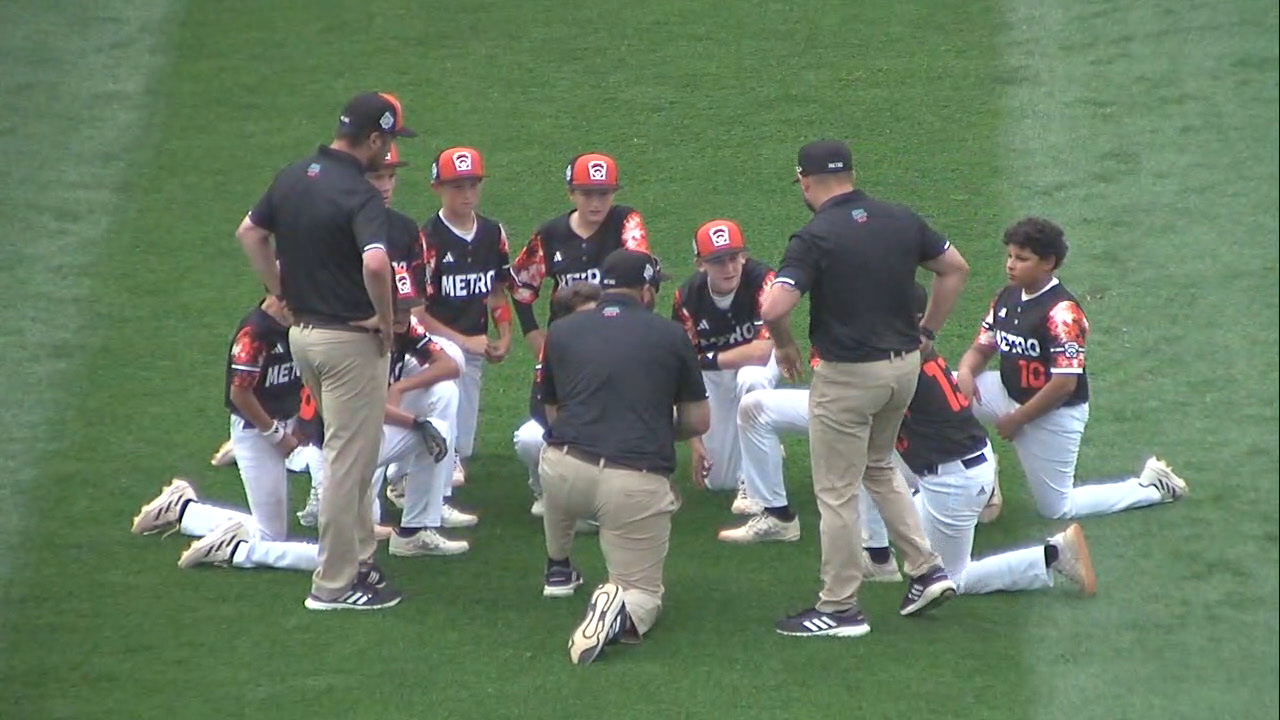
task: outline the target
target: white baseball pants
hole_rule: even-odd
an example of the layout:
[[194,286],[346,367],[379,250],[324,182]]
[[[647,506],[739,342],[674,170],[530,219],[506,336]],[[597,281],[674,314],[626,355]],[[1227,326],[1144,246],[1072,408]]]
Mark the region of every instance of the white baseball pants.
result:
[[[1083,434],[1090,408],[1085,404],[1057,408],[1025,426],[1013,441],[1039,513],[1050,519],[1065,519],[1112,513],[1159,503],[1162,499],[1158,489],[1140,485],[1136,477],[1121,482],[1075,486],[1075,470]],[[975,415],[984,425],[993,426],[997,418],[1020,407],[1007,394],[997,371],[985,371],[975,379],[978,396],[972,406]]]
[[307,542],[272,540],[266,539],[261,527],[250,514],[196,501],[187,504],[182,516],[179,529],[182,534],[195,537],[204,537],[229,520],[236,519],[243,523],[251,532],[251,539],[237,548],[233,557],[232,566],[238,568],[264,567],[312,572],[319,566],[318,545]]
[[743,479],[743,462],[738,420],[740,403],[750,392],[773,388],[779,376],[776,360],[772,354],[766,366],[748,366],[735,370],[704,371],[703,376],[707,389],[710,408],[710,430],[702,436],[712,467],[705,484],[709,490],[736,490]]

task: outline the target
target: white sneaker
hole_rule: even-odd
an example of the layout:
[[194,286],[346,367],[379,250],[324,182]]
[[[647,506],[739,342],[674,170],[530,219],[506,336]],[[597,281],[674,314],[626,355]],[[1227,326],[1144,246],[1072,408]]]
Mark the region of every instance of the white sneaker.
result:
[[1074,523],[1064,531],[1050,538],[1048,542],[1058,548],[1058,559],[1052,568],[1079,588],[1082,596],[1091,598],[1096,592],[1096,577],[1082,528]]
[[737,494],[731,506],[731,512],[736,515],[757,515],[763,512],[763,507],[760,502],[749,497],[745,485],[740,484],[738,488]]
[[891,556],[889,562],[881,564],[873,561],[865,549],[863,551],[864,573],[863,577],[864,581],[890,583],[901,582],[903,578],[899,570],[896,559],[896,555],[891,552]]
[[251,534],[241,521],[233,519],[226,522],[204,537],[194,541],[180,557],[178,563],[179,567],[188,569],[200,564],[228,565],[232,562],[235,550],[239,544],[250,540]]
[[156,498],[141,507],[138,515],[134,517],[131,530],[133,534],[151,534],[178,524],[181,511],[185,502],[197,500],[196,493],[187,481],[180,478],[174,478],[161,492]]
[[756,515],[744,524],[740,526],[723,530],[718,533],[718,539],[725,542],[736,544],[749,544],[772,541],[783,542],[791,542],[800,539],[800,529],[798,521],[798,517],[789,522],[784,522],[766,513]]
[[389,542],[389,553],[394,556],[406,557],[423,556],[440,556],[455,555],[467,552],[470,548],[469,542],[451,540],[441,535],[433,528],[422,528],[412,536],[404,537],[397,533],[393,534]]
[[297,518],[300,524],[305,527],[316,527],[318,523],[319,493],[316,488],[313,487],[309,495],[307,503],[303,510],[296,513]]
[[230,439],[222,443],[212,456],[210,462],[211,466],[225,466],[230,465],[236,462],[235,454]]
[[451,482],[453,487],[457,487],[466,484],[466,474],[461,459],[455,455],[453,472]]
[[545,514],[545,508],[543,499],[539,497],[535,499],[530,508],[530,513],[532,516],[542,518]]
[[1160,492],[1163,502],[1171,502],[1180,499],[1188,493],[1187,483],[1173,472],[1167,464],[1157,458],[1153,457],[1147,460],[1139,478],[1140,485],[1154,487]]
[[475,526],[478,522],[478,516],[463,512],[446,503],[442,509],[442,526],[448,528],[459,528]]

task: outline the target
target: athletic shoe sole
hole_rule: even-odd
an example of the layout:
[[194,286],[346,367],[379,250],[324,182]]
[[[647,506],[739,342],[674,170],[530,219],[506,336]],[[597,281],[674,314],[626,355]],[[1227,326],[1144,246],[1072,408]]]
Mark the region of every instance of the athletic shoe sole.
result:
[[778,629],[777,632],[783,636],[794,637],[822,637],[855,638],[864,636],[870,633],[871,629],[869,625],[862,625],[858,626],[840,626],[826,630],[797,632]]
[[[306,609],[317,611],[346,610],[370,611],[387,609],[398,605],[403,598],[397,594],[381,601],[364,604],[358,604],[354,602],[341,600],[328,601],[309,595],[304,602]],[[372,594],[361,591],[360,595],[369,596]],[[348,593],[344,598],[350,598],[352,593]]]
[[954,582],[948,580],[935,583],[924,590],[920,598],[914,603],[906,608],[900,609],[900,615],[905,616],[918,615],[938,607],[955,597],[957,593]]
[[622,589],[613,583],[604,583],[593,592],[586,617],[571,636],[568,647],[571,662],[578,665],[587,665],[595,659],[607,644],[609,630],[623,607]]
[[542,596],[550,598],[562,598],[574,596],[576,591],[584,582],[580,579],[570,585],[544,585]]

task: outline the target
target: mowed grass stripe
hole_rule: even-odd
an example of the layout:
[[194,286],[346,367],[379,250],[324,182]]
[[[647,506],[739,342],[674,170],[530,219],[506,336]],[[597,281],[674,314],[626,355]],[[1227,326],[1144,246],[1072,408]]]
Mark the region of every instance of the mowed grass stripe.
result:
[[[0,224],[5,234],[5,262],[0,268],[0,346],[4,346],[5,371],[0,377],[0,393],[5,399],[5,411],[0,420],[0,604],[4,678],[30,659],[8,640],[20,622],[33,621],[30,587],[18,569],[34,543],[39,542],[41,523],[31,515],[28,494],[43,493],[60,497],[82,492],[82,483],[99,481],[87,456],[74,483],[52,483],[42,461],[77,441],[62,419],[67,407],[102,381],[85,374],[84,359],[93,352],[96,339],[109,329],[109,309],[85,281],[106,250],[101,241],[121,207],[120,191],[150,122],[149,87],[163,61],[164,40],[176,3],[114,0],[95,3],[9,3],[0,8],[0,96],[7,98],[8,110],[0,120],[0,187]],[[0,679],[17,717],[57,717],[57,712],[35,713],[44,688]]]
[[[89,463],[106,480],[73,497],[33,497],[37,517],[54,519],[23,565],[41,591],[28,590],[16,650],[35,656],[18,680],[37,690],[59,689],[61,709],[141,717],[379,717],[388,705],[429,707],[441,717],[583,716],[605,705],[614,717],[710,717],[727,710],[755,718],[934,711],[945,696],[958,716],[1024,717],[1033,703],[1019,638],[1027,603],[1006,597],[967,600],[918,623],[895,616],[902,587],[866,589],[864,599],[876,630],[864,643],[808,642],[776,638],[770,625],[780,614],[811,602],[817,587],[817,527],[803,442],[794,442],[788,471],[807,537],[794,547],[727,548],[713,540],[729,500],[686,491],[669,565],[669,611],[650,642],[579,672],[565,660],[564,641],[584,602],[548,603],[537,594],[543,549],[508,433],[523,420],[530,361],[524,349],[487,373],[481,456],[460,499],[483,513],[470,557],[386,563],[410,596],[404,607],[379,617],[314,617],[299,608],[306,578],[285,572],[179,571],[173,566],[185,540],[130,537],[127,517],[173,473],[190,473],[210,499],[244,503],[235,471],[208,469],[205,458],[226,433],[220,398],[226,334],[258,292],[229,233],[278,166],[325,140],[342,99],[357,88],[394,89],[424,138],[404,143],[410,161],[397,203],[419,218],[432,204],[423,182],[432,149],[461,142],[485,149],[491,173],[483,208],[506,223],[517,246],[537,223],[565,209],[560,172],[572,153],[599,148],[619,157],[627,187],[620,199],[645,211],[654,246],[677,274],[688,270],[688,236],[701,220],[725,214],[742,220],[756,253],[775,263],[787,234],[808,216],[789,181],[796,146],[821,134],[851,139],[869,191],[917,206],[984,268],[999,255],[975,242],[996,232],[1005,214],[999,172],[998,48],[986,33],[999,25],[1000,5],[825,3],[812,10],[848,32],[814,35],[810,15],[765,2],[727,10],[710,3],[669,3],[664,9],[593,6],[567,18],[558,3],[491,2],[441,9],[394,1],[355,35],[348,19],[366,16],[358,3],[253,5],[231,15],[213,3],[188,6],[163,83],[156,153],[137,172],[123,205],[132,211],[105,239],[105,255],[87,282],[113,313],[112,330],[87,371],[109,379],[81,395],[68,424],[79,443],[44,467],[50,483],[81,477]],[[603,570],[589,538],[577,555],[593,581]],[[968,327],[949,328],[943,347],[956,354],[968,340]],[[929,678],[929,692],[903,691],[906,676]],[[956,313],[973,316],[987,300],[984,292]],[[47,648],[47,637],[75,636],[75,646]],[[146,372],[124,372],[143,354]]]
[[1253,319],[1276,315],[1277,223],[1276,5],[1247,0],[1189,5],[1171,0],[1139,4],[1007,2],[1008,118],[1004,158],[1012,204],[1022,213],[1044,214],[1065,226],[1072,247],[1062,277],[1083,301],[1092,323],[1089,351],[1093,403],[1080,464],[1081,478],[1132,475],[1151,452],[1167,457],[1191,484],[1192,496],[1181,505],[1084,520],[1100,579],[1099,595],[1091,602],[1038,602],[1024,650],[1044,699],[1038,718],[1166,717],[1275,717],[1277,703],[1276,586],[1277,373],[1273,343],[1259,353]]

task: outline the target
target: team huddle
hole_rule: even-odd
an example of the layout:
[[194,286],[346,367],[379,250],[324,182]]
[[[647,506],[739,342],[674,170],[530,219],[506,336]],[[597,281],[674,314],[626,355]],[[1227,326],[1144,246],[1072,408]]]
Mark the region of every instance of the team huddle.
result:
[[[421,223],[391,208],[398,171],[406,166],[393,146],[364,172],[388,207],[387,251],[393,272],[394,314],[381,442],[370,490],[359,499],[361,515],[392,556],[462,555],[471,547],[454,532],[481,520],[453,503],[454,488],[469,483],[486,365],[505,361],[510,349],[513,313],[532,356],[541,359],[547,334],[536,317],[539,298],[547,295],[546,325],[593,307],[601,297],[601,266],[614,250],[649,251],[644,221],[639,211],[615,202],[620,173],[613,157],[598,153],[579,154],[564,169],[570,210],[540,225],[512,258],[505,226],[477,212],[486,162],[475,147],[453,147],[438,153],[430,169],[430,185],[440,209]],[[941,561],[951,595],[1027,590],[1052,586],[1056,573],[1089,597],[1098,585],[1083,532],[1076,522],[1046,540],[981,559],[971,558],[976,527],[999,516],[1002,501],[991,432],[1011,443],[1040,515],[1066,520],[1179,500],[1188,487],[1162,460],[1151,457],[1130,480],[1101,484],[1078,484],[1075,471],[1090,401],[1085,358],[1089,325],[1079,302],[1056,276],[1068,252],[1062,229],[1045,219],[1025,218],[1004,232],[1006,284],[982,318],[973,318],[974,341],[953,367],[930,346],[921,353],[918,381],[898,431],[894,461],[910,490],[923,533]],[[740,518],[717,534],[729,546],[800,539],[803,514],[788,501],[781,437],[809,432],[810,390],[780,384],[784,375],[762,310],[776,269],[749,254],[745,233],[734,221],[719,217],[692,232],[693,271],[675,292],[669,317],[682,327],[697,357],[711,411],[708,431],[689,440],[692,484],[725,494],[726,512]],[[308,391],[290,346],[291,307],[270,293],[238,323],[227,351],[224,396],[230,435],[211,461],[216,465],[236,464],[244,485],[248,511],[203,502],[189,481],[174,478],[132,521],[135,535],[176,530],[195,539],[179,558],[179,566],[271,567],[316,572],[322,560],[318,544],[288,538],[291,509],[303,526],[315,526],[332,468],[326,467],[324,417]],[[899,539],[880,517],[876,490],[859,493],[864,578],[878,582],[903,582]],[[526,467],[532,515],[545,514],[540,471],[549,425],[535,365],[528,419],[514,422],[513,451]],[[377,565],[364,565],[348,593],[307,602],[314,609],[369,606],[386,580]],[[545,597],[571,597],[584,579],[569,566],[548,566],[542,587]],[[866,630],[814,615],[792,634],[854,635]],[[305,507],[288,508],[288,472],[308,472],[312,491]],[[918,318],[924,318],[929,292],[917,283],[913,297]],[[595,520],[582,516],[575,531],[593,532]],[[904,600],[903,615],[925,607]],[[382,509],[385,502],[399,508],[398,519]]]

